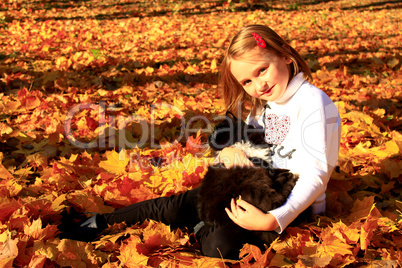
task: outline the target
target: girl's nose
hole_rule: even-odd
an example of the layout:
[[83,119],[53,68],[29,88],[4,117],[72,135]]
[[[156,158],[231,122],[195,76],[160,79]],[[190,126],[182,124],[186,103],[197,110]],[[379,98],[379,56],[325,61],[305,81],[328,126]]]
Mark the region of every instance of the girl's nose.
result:
[[255,83],[256,87],[257,90],[261,90],[264,86],[265,82],[259,79],[256,79]]

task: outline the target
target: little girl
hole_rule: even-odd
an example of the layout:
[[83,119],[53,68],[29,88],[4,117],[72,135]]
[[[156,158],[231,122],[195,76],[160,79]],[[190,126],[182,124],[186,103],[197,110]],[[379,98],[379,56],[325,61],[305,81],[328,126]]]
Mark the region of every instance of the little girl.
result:
[[[302,212],[311,205],[315,213],[321,213],[325,211],[325,192],[329,178],[337,161],[340,141],[340,119],[337,108],[331,100],[325,93],[305,80],[312,80],[310,70],[299,54],[271,29],[262,25],[251,25],[243,28],[232,40],[222,64],[221,77],[225,102],[229,110],[235,113],[242,109],[246,100],[252,103],[252,109],[246,120],[248,124],[264,129],[266,142],[274,145],[275,150],[273,158],[274,167],[288,169],[294,173],[299,174],[299,179],[287,201],[284,205],[267,213],[261,211],[241,200],[236,203],[232,200],[231,209],[226,209],[230,218],[238,225],[248,230],[274,230],[280,233]],[[218,158],[228,166],[237,165],[251,165],[244,152],[231,148],[224,148]]]
[[[239,259],[239,251],[246,242],[262,247],[262,243],[253,235],[252,230],[276,231],[280,233],[304,210],[312,204],[315,213],[322,213],[325,209],[325,190],[332,171],[337,160],[340,137],[340,118],[336,107],[326,94],[306,81],[306,77],[311,80],[311,72],[298,53],[270,28],[260,25],[245,26],[232,40],[222,63],[221,82],[227,109],[236,114],[240,110],[248,112],[246,122],[258,128],[264,128],[267,143],[274,144],[273,160],[275,167],[287,169],[299,174],[299,179],[285,204],[271,212],[262,211],[241,199],[236,202],[232,200],[230,208],[226,208],[226,212],[233,221],[244,229],[236,233],[223,226],[204,224],[199,218],[197,211],[198,188],[174,196],[157,198],[134,204],[107,214],[97,215],[77,224],[64,221],[60,227],[61,232],[60,237],[86,241],[91,241],[109,225],[124,221],[128,226],[140,223],[147,219],[157,220],[169,225],[173,228],[186,228],[195,234],[205,256],[233,259]],[[229,167],[236,165],[252,165],[244,152],[231,148],[224,148],[217,160]],[[246,110],[245,103],[251,103],[251,111]]]

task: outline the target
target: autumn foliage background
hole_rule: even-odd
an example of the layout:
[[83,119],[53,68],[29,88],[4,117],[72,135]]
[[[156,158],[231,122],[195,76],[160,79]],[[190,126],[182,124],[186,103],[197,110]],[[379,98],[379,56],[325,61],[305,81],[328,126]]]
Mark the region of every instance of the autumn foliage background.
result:
[[[401,2],[372,0],[354,1],[204,1],[181,1],[97,0],[87,1],[4,0],[0,5],[0,267],[173,267],[177,266],[202,267],[260,267],[265,266],[302,267],[396,267],[402,264],[401,203],[401,89],[402,83],[401,28]],[[299,51],[313,71],[314,84],[326,92],[336,103],[342,118],[342,132],[339,166],[333,174],[327,190],[327,214],[306,225],[290,228],[264,252],[248,244],[241,250],[239,262],[202,257],[191,234],[153,221],[128,228],[121,224],[112,226],[98,242],[88,243],[56,238],[62,209],[74,207],[78,212],[103,213],[146,199],[175,194],[197,187],[214,156],[202,145],[218,115],[225,113],[218,86],[218,68],[230,39],[243,25],[258,23],[270,26]],[[75,146],[76,142],[90,144],[91,148],[85,149]],[[134,146],[142,137],[146,141],[138,148]],[[183,124],[192,131],[182,132]]]

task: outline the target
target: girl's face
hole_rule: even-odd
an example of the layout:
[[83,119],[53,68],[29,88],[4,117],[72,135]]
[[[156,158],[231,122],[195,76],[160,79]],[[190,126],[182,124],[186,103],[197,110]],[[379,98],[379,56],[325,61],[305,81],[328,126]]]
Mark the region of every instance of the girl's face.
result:
[[258,47],[243,54],[239,59],[231,61],[230,69],[232,74],[248,94],[253,97],[272,102],[278,100],[284,93],[289,82],[290,74],[290,66],[291,60],[282,56],[277,55],[275,52],[270,50],[267,52],[262,53]]

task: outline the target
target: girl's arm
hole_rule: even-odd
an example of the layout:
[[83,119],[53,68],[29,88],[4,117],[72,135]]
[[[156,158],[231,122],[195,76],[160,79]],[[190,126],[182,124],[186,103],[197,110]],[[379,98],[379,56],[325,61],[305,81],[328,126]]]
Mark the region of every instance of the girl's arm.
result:
[[276,219],[273,215],[269,213],[265,213],[259,209],[245,201],[240,199],[236,201],[232,198],[231,205],[231,209],[225,208],[226,211],[230,219],[235,223],[241,227],[248,230],[263,231],[272,231],[278,228],[279,225]]
[[300,123],[300,132],[294,141],[300,141],[295,144],[296,151],[286,164],[292,172],[299,174],[299,178],[296,184],[284,205],[268,212],[277,218],[280,227],[276,231],[280,233],[302,212],[311,205],[314,213],[318,214],[325,211],[325,192],[333,169],[336,165],[338,155],[340,140],[341,120],[337,108],[327,95],[311,85],[303,91],[301,95],[295,97],[300,100],[301,106],[298,116],[298,120]]

